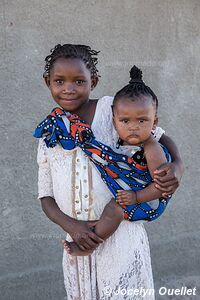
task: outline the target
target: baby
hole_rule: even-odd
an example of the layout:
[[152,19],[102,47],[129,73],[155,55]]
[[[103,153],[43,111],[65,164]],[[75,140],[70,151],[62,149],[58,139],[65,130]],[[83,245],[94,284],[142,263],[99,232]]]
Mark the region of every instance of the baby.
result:
[[[166,155],[161,144],[157,142],[152,133],[152,131],[156,128],[158,121],[157,113],[158,103],[157,97],[149,87],[145,85],[142,79],[142,72],[135,65],[130,72],[131,79],[127,85],[115,94],[112,107],[113,117],[113,123],[119,136],[118,145],[116,151],[132,157],[135,162],[143,166],[147,165],[150,174],[153,179],[153,172],[159,167],[167,162]],[[95,233],[104,240],[110,236],[118,227],[121,221],[124,220],[124,213],[129,206],[139,204],[157,199],[161,197],[166,198],[171,196],[166,193],[162,193],[155,187],[154,183],[152,183],[140,190],[118,190],[116,199],[112,198],[110,202],[105,207],[100,219],[95,227]],[[69,254],[78,256],[91,254],[93,251],[82,251],[75,242],[62,241],[65,249]]]

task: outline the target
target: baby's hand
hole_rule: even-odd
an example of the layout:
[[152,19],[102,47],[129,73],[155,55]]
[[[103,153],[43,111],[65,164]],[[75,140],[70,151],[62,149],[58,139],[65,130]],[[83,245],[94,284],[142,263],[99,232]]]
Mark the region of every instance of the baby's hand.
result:
[[127,205],[136,204],[137,202],[136,193],[133,191],[118,190],[117,193],[117,197],[116,201],[121,205]]

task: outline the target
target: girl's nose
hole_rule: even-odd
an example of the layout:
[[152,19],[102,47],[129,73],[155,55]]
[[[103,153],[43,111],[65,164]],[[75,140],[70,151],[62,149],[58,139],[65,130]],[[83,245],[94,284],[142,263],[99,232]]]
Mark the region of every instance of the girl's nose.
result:
[[69,83],[68,83],[64,85],[63,88],[62,92],[66,94],[70,94],[75,92],[74,89],[74,85]]

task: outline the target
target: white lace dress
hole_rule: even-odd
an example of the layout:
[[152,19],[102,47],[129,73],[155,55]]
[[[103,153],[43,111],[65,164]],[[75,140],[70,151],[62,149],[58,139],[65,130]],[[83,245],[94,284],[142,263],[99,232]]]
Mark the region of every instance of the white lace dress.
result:
[[[67,294],[67,299],[80,300],[115,299],[144,299],[153,300],[154,296],[151,291],[145,298],[142,289],[153,289],[153,283],[150,254],[149,245],[147,235],[142,221],[136,222],[123,221],[120,225],[115,233],[102,244],[97,249],[91,256],[79,257],[73,257],[63,251],[63,263],[64,281]],[[99,218],[105,206],[110,200],[112,195],[102,180],[98,172],[85,155],[77,148],[70,151],[65,150],[59,145],[53,148],[47,148],[43,140],[40,138],[38,150],[39,178],[38,176],[39,195],[38,198],[49,196],[53,197],[62,211],[70,216],[80,220],[91,220]],[[98,102],[92,126],[94,134],[98,140],[114,148],[116,144],[117,136],[112,124],[112,117],[111,106],[113,98],[107,96],[100,99]],[[156,132],[158,140],[164,131],[158,128]],[[70,235],[67,235],[66,240],[71,241]]]

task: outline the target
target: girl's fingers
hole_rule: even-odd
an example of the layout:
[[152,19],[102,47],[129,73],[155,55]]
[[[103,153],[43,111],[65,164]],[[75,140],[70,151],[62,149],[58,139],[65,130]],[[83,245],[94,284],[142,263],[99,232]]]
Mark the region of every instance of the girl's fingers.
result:
[[176,186],[178,187],[178,183],[176,179],[172,179],[174,180],[171,180],[167,182],[163,183],[158,181],[154,181],[155,185],[155,187],[159,189],[160,188],[168,188]]
[[165,176],[168,171],[169,173],[169,169],[163,169],[159,170],[155,170],[154,172],[154,175],[158,175],[160,177],[164,176],[164,174]]
[[170,171],[170,163],[167,163],[163,165],[158,168],[154,171],[154,174],[159,174],[161,177],[163,173],[166,173]]
[[96,249],[97,248],[99,244],[94,241],[90,238],[89,237],[86,241],[89,248],[90,249]]
[[166,182],[172,180],[177,180],[175,176],[171,174],[168,174],[162,177],[153,176],[155,177],[153,178],[155,182],[157,181],[163,183],[161,182]]
[[[160,190],[164,188],[168,188],[171,184],[171,190],[172,188],[173,192],[176,190],[179,185],[180,179],[177,173],[177,168],[174,166],[177,166],[173,163],[169,163],[163,166],[154,171],[154,182],[158,184]],[[162,171],[165,171],[166,173],[163,177],[163,175]]]
[[164,192],[168,194],[173,194],[177,188],[177,186],[172,186],[167,188],[165,187],[163,188],[159,186],[157,187],[156,187],[159,191]]
[[93,232],[91,232],[90,231],[89,236],[94,242],[98,244],[103,242],[105,241]]

